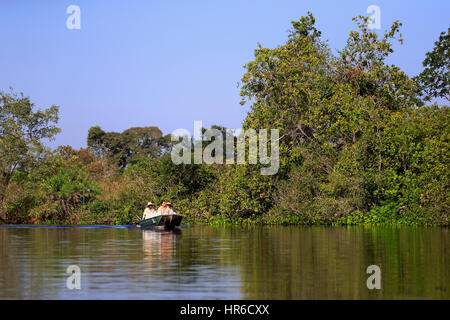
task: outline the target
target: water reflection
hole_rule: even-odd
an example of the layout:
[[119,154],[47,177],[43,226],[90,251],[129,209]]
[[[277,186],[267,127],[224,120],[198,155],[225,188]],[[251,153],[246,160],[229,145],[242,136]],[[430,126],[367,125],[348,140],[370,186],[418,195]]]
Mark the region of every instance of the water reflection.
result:
[[[308,227],[219,227],[197,226],[184,229],[182,233],[146,231],[137,229],[88,229],[0,228],[0,298],[35,299],[239,299],[450,299],[450,243],[448,228],[396,228],[376,227],[372,228]],[[82,290],[68,290],[65,285],[67,265],[80,265]],[[366,268],[373,264],[380,266],[382,273],[382,290],[368,290]]]
[[146,230],[142,230],[143,258],[150,267],[151,268],[153,262],[157,261],[161,261],[168,262],[173,260],[176,254],[176,243],[177,239],[181,234],[177,232],[169,231]]
[[[337,227],[306,227],[298,228],[288,227],[283,229],[277,228],[251,228],[248,232],[240,233],[246,246],[240,246],[241,258],[239,263],[242,267],[242,282],[246,284],[242,289],[243,296],[248,299],[441,299],[450,298],[450,275],[449,270],[450,244],[447,228],[407,228],[385,227],[366,228],[356,227],[343,228]],[[382,290],[368,290],[366,283],[368,276],[366,272],[367,267],[374,264],[382,269]],[[436,291],[437,287],[446,288]]]

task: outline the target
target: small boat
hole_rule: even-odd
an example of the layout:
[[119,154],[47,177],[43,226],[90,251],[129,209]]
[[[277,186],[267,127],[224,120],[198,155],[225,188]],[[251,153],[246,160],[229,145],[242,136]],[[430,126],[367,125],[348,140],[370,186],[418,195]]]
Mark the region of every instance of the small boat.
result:
[[145,230],[149,229],[172,230],[176,229],[180,224],[182,219],[182,215],[172,214],[170,215],[160,215],[149,218],[144,220],[140,220],[139,225],[141,229],[145,229]]

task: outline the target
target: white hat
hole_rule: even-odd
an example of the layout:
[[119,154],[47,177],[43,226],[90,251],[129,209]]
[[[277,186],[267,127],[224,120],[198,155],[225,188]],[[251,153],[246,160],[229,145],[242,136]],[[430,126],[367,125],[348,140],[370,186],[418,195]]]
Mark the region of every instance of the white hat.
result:
[[150,202],[148,202],[147,205],[147,207],[151,205],[154,205]]

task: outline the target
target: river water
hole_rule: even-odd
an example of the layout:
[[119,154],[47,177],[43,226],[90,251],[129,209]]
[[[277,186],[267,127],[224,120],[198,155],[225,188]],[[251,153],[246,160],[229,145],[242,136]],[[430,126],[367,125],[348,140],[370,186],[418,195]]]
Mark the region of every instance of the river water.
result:
[[[449,228],[390,227],[281,227],[257,226],[253,227],[207,226],[183,227],[179,233],[168,232],[144,231],[131,226],[86,228],[72,227],[63,228],[15,226],[0,226],[0,299],[450,299],[450,241]],[[80,289],[69,290],[66,283],[71,274],[65,272],[71,264],[80,267]],[[379,266],[381,289],[367,289],[367,279],[373,274],[367,274],[367,268],[372,265]]]

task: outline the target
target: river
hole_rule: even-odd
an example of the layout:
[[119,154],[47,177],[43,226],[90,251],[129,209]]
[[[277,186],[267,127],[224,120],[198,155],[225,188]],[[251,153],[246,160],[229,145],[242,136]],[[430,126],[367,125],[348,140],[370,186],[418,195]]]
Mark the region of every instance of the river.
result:
[[[73,227],[62,228],[2,225],[0,229],[0,299],[450,299],[450,241],[448,228],[397,227],[309,227],[257,226],[244,227],[228,226],[201,226],[183,227],[180,232],[143,231],[132,226],[87,228]],[[80,289],[69,290],[66,281],[72,274],[65,273],[71,264],[79,267]],[[366,272],[370,265],[378,265],[381,289],[367,289],[367,279],[373,275]]]

